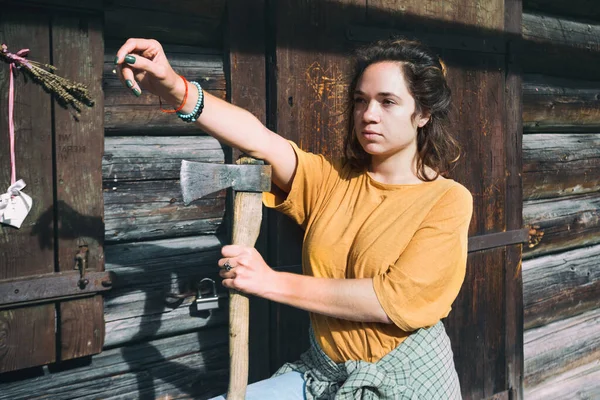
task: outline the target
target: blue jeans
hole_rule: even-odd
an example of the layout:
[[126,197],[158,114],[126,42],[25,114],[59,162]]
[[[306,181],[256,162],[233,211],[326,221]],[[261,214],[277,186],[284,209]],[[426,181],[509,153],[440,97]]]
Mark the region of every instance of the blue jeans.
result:
[[[247,387],[246,400],[305,400],[304,391],[305,383],[302,374],[294,371],[286,373],[282,375],[257,382],[252,384]],[[226,400],[225,394],[210,400]]]

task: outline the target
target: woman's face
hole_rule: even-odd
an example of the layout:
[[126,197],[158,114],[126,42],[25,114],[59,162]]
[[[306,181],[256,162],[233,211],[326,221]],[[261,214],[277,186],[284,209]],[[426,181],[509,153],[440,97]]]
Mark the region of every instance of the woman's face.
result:
[[415,101],[409,92],[399,63],[386,61],[373,64],[367,67],[357,83],[354,94],[354,112],[353,112],[355,131],[358,141],[366,152],[374,157],[383,159],[405,151],[416,153],[417,149],[417,127],[423,126],[429,120],[419,115],[413,116],[415,109]]

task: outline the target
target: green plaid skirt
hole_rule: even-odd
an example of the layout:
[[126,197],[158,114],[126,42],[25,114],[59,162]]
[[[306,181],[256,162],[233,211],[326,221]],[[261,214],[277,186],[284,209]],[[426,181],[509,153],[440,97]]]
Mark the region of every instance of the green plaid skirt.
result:
[[450,342],[441,321],[429,329],[418,329],[396,348],[375,363],[360,361],[349,361],[337,364],[327,356],[316,342],[313,331],[310,332],[310,347],[297,362],[284,364],[273,376],[292,371],[301,372],[305,381],[305,395],[307,400],[376,400],[413,400],[417,399],[428,400],[450,400],[461,399],[459,380],[455,369]]

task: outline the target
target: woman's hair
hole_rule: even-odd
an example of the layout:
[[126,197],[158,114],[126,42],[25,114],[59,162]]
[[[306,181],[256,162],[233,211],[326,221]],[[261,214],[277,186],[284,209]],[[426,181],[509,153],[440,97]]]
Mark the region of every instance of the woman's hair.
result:
[[[429,116],[429,121],[422,127],[418,128],[417,137],[417,176],[424,181],[431,181],[449,172],[461,154],[458,142],[449,134],[449,118],[451,99],[451,91],[447,84],[445,76],[446,70],[440,59],[428,48],[419,42],[402,39],[389,39],[376,42],[357,50],[355,56],[355,66],[353,79],[349,88],[349,101],[353,105],[353,98],[357,83],[367,67],[375,63],[389,61],[398,63],[401,69],[409,92],[415,100],[415,112],[412,117],[416,119],[417,115]],[[344,142],[345,159],[353,169],[363,170],[369,166],[371,157],[361,146],[354,131],[353,112],[349,119],[349,130]],[[427,165],[437,173],[434,177],[427,176],[425,169]]]

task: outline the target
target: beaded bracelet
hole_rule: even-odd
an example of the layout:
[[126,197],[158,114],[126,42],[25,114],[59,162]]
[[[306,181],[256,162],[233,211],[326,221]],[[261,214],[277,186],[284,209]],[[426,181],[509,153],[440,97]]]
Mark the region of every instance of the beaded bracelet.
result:
[[181,112],[177,112],[177,115],[184,121],[189,123],[194,122],[198,119],[201,114],[203,110],[204,104],[204,97],[203,90],[198,82],[194,81],[190,81],[190,83],[197,87],[198,91],[198,100],[193,111],[188,114],[182,114]]

